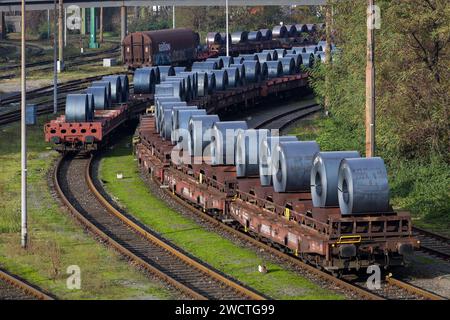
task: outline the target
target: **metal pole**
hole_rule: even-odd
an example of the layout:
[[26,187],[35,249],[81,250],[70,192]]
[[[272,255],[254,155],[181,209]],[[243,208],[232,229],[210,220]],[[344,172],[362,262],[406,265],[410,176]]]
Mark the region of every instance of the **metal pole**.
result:
[[100,43],[103,43],[103,7],[100,7],[100,11],[99,16],[100,14],[99,21],[99,39]]
[[50,26],[50,9],[47,9],[47,35],[49,42],[50,40],[50,31],[51,33]]
[[374,8],[374,0],[368,0],[368,4],[367,13],[368,17],[367,30],[367,53],[366,76],[366,117],[365,121],[366,129],[366,157],[375,157],[375,63],[374,58],[375,40],[374,21],[375,17]]
[[27,228],[27,160],[26,119],[26,63],[26,45],[25,41],[26,29],[26,9],[25,0],[22,0],[21,7],[22,16],[21,17],[21,57],[21,244],[22,248],[26,248],[28,235]]
[[66,24],[67,18],[67,10],[68,9],[64,8],[64,19],[63,23],[64,29],[64,47],[68,46],[67,45],[67,28]]
[[63,37],[63,15],[64,7],[63,0],[59,0],[58,24],[58,38],[59,58],[60,70],[58,71],[63,71],[64,67],[64,58]]
[[58,52],[57,39],[57,17],[56,19],[57,11],[57,0],[54,0],[54,43],[53,41],[54,49],[54,67],[53,92],[53,111],[55,115],[57,112],[57,93],[58,77],[57,72],[58,74],[57,65]]
[[127,8],[126,6],[122,6],[121,9],[121,43],[122,47],[121,54],[121,61],[124,62],[125,54],[124,50],[125,50],[124,46],[123,45],[124,38],[126,37],[127,31]]
[[176,21],[175,10],[175,6],[173,6],[172,15],[173,29],[177,28],[176,27]]
[[[329,69],[331,62],[331,6],[332,5],[328,4],[325,9],[326,11],[326,39],[325,58],[325,62]],[[329,96],[330,92],[330,85],[329,72],[327,72],[325,78],[325,84],[326,88],[325,97],[325,110],[328,111],[330,106],[330,100]]]
[[226,0],[226,56],[229,56],[229,13],[228,0]]

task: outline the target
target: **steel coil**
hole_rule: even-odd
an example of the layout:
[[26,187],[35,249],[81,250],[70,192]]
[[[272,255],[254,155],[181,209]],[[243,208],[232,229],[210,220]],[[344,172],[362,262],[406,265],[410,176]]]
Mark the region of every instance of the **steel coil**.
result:
[[107,109],[111,107],[112,106],[111,91],[111,86],[110,82],[101,80],[99,81],[93,81],[91,84],[91,86],[103,86],[106,88],[107,96],[107,100],[105,105]]
[[297,32],[298,34],[308,32],[308,29],[306,25],[304,24],[296,24],[295,27],[296,25]]
[[335,207],[339,205],[338,198],[338,180],[339,168],[341,161],[345,158],[359,158],[360,156],[357,151],[335,151],[331,152],[319,152],[314,157],[310,178],[311,184],[311,193],[314,207]]
[[220,34],[221,33],[213,32],[208,32],[206,38],[207,45],[208,44],[220,44],[222,42],[222,38]]
[[268,77],[268,67],[267,62],[265,62],[260,64],[261,68],[259,76],[259,81],[263,81],[267,79]]
[[174,76],[175,74],[175,70],[173,66],[158,66],[158,67],[160,74],[160,78],[161,82],[165,81],[166,77],[169,76]]
[[281,25],[283,26],[275,26],[272,30],[272,37],[275,38],[283,38],[287,37],[288,31],[286,27],[287,26]]
[[218,57],[221,58],[223,62],[223,66],[225,67],[229,67],[232,64],[234,64],[234,58],[231,56],[222,56]]
[[127,75],[119,75],[119,77],[121,81],[122,95],[121,99],[121,103],[125,103],[128,102],[129,96],[129,80]]
[[293,24],[289,25],[285,25],[287,30],[287,36],[290,37],[296,37],[297,35],[297,29],[295,25]]
[[294,49],[288,49],[290,50],[286,50],[286,54],[283,56],[286,56],[288,54],[293,54],[300,53],[298,52]]
[[158,112],[156,116],[157,132],[159,132],[161,137],[163,134],[163,122],[166,109],[167,110],[171,110],[175,107],[180,107],[180,106],[184,107],[188,105],[186,103],[185,101],[181,101],[179,102],[163,102],[159,104],[159,108]]
[[186,71],[186,67],[174,67],[175,75],[177,75],[181,72],[182,72]]
[[181,101],[179,97],[167,96],[156,96],[156,94],[154,99],[155,101],[154,109],[155,117],[156,132],[158,132],[160,131],[159,126],[159,111],[161,108],[161,104],[166,103],[172,103],[181,102],[186,103],[183,101]]
[[[172,142],[177,143],[182,141],[183,133],[188,134],[189,126],[189,121],[192,115],[206,115],[206,110],[202,109],[198,109],[196,110],[180,110],[176,111],[176,115],[173,119],[173,129]],[[186,141],[187,145],[190,142]],[[186,145],[186,149],[188,146]]]
[[239,72],[240,84],[243,85],[245,84],[245,76],[246,78],[245,65],[243,64],[233,64],[229,66],[232,67],[238,68]]
[[177,133],[178,125],[178,112],[181,111],[185,111],[198,110],[198,106],[180,106],[178,107],[174,107],[172,108],[171,121],[171,126],[172,124],[171,131],[170,139],[173,144],[175,144],[178,140],[178,131]]
[[93,94],[89,93],[87,93],[88,105],[87,117],[87,121],[91,121],[94,120],[95,116],[95,107],[94,98]]
[[155,84],[156,84],[160,83],[161,79],[160,75],[160,71],[158,67],[156,66],[150,66],[152,67],[145,66],[147,67],[142,67],[142,69],[153,70],[155,78]]
[[262,35],[261,31],[252,31],[248,33],[248,41],[261,41],[262,39]]
[[196,99],[198,95],[197,96],[198,88],[198,75],[197,71],[193,71],[187,72],[187,71],[185,72],[181,72],[180,75],[190,75],[192,84],[191,82],[192,89],[191,93],[192,99]]
[[288,192],[298,192],[310,190],[310,174],[312,166],[312,161],[315,154],[320,151],[319,145],[314,141],[299,141],[295,142],[280,142],[276,150],[278,161],[277,163],[273,163],[274,169],[272,175],[274,191],[279,193]]
[[224,62],[222,58],[223,57],[218,57],[216,58],[209,58],[205,61],[208,62],[216,62],[217,64],[217,68],[215,69],[222,69],[224,66]]
[[214,70],[218,69],[218,65],[216,61],[204,61],[202,62],[194,62],[192,66],[192,71],[207,71]]
[[390,211],[389,200],[389,188],[386,168],[383,159],[376,157],[371,158],[364,158],[346,159],[342,160],[339,167],[338,186],[338,197],[340,210],[342,215],[373,213],[381,213]]
[[216,80],[215,86],[216,84],[215,90],[220,91],[226,90],[226,89],[228,85],[228,74],[226,70],[213,70],[210,72],[214,73],[215,77],[215,82]]
[[177,82],[181,82],[182,86],[182,94],[180,95],[181,99],[181,100],[185,100],[187,97],[188,92],[189,88],[189,84],[187,82],[186,78],[179,75],[177,76],[167,76],[165,81],[163,82],[166,83]]
[[236,139],[237,135],[240,130],[247,130],[248,127],[246,121],[219,121],[214,123],[212,127],[210,149],[211,165],[234,165],[235,161],[235,151]]
[[288,54],[284,57],[286,58],[290,58],[294,59],[295,69],[295,70],[297,73],[300,72],[301,68],[302,63],[303,65],[303,61],[302,54]]
[[292,47],[292,50],[295,50],[295,53],[299,54],[307,52],[306,51],[306,47],[304,46],[301,46],[297,47]]
[[301,54],[302,60],[302,66],[306,67],[307,68],[311,68],[314,64],[314,55],[311,53],[303,53]]
[[235,150],[236,173],[237,177],[246,177],[255,176],[259,175],[259,154],[260,142],[265,139],[270,135],[270,131],[266,129],[261,129],[257,130],[251,129],[249,130],[242,130],[238,132],[236,139],[236,152]]
[[281,62],[281,61],[276,60],[278,61],[268,61],[264,63],[267,65],[268,74],[268,78],[275,78],[279,77],[283,75],[283,66]]
[[190,136],[189,145],[189,154],[192,156],[199,157],[203,156],[203,152],[210,143],[211,135],[211,129],[214,123],[221,121],[217,115],[192,115],[189,121],[188,131]]
[[86,93],[92,94],[94,101],[94,108],[98,110],[101,110],[108,109],[107,102],[108,104],[107,97],[107,90],[105,86],[91,86],[93,87],[89,87],[86,89]]
[[260,63],[257,61],[247,61],[247,60],[243,62],[243,63],[245,70],[245,79],[246,83],[255,83],[259,81],[259,80],[261,69]]
[[156,84],[156,78],[154,69],[150,69],[140,68],[141,69],[136,69],[134,75],[134,93],[137,94],[149,94],[154,93],[154,89]]
[[294,58],[290,57],[285,57],[278,60],[282,63],[283,76],[284,75],[291,75],[296,73],[296,67]]
[[238,56],[239,62],[239,63],[243,63],[245,61],[252,61],[257,60],[258,62],[258,56],[255,54],[241,54]]
[[286,49],[282,48],[277,48],[279,49],[275,49],[275,51],[277,54],[277,59],[273,59],[271,60],[276,60],[281,58],[285,56],[287,52]]
[[307,30],[308,33],[312,33],[316,31],[316,25],[314,24],[306,24]]
[[212,72],[207,72],[208,80],[208,92],[209,94],[216,90],[216,78],[214,73]]
[[276,150],[280,142],[297,141],[299,140],[294,136],[270,136],[266,137],[262,136],[259,143],[259,170],[260,182],[262,186],[268,186],[272,185],[273,163],[278,161]]
[[276,50],[272,49],[265,49],[267,50],[262,50],[261,53],[268,53],[270,56],[270,60],[268,61],[277,60],[278,58],[278,52]]
[[122,99],[122,92],[121,81],[119,76],[106,76],[102,78],[102,80],[110,82],[111,86],[111,99],[112,103],[120,103]]
[[308,46],[304,47],[303,52],[304,53],[311,53],[315,54],[318,50],[318,47],[314,45],[312,46]]
[[240,77],[239,68],[235,67],[230,67],[222,69],[225,70],[227,73],[228,81],[227,86],[228,88],[237,87],[239,86],[241,82]]
[[175,79],[176,77],[180,78],[184,78],[185,80],[186,85],[185,96],[186,101],[188,101],[192,100],[193,96],[194,84],[194,80],[192,74],[190,74],[183,72],[184,73],[180,73],[172,79]]
[[238,32],[233,32],[231,35],[231,43],[234,44],[242,43],[247,42],[248,38],[248,32],[246,31],[236,31]]
[[262,63],[267,62],[265,61],[270,61],[272,60],[271,53],[266,52],[262,52],[260,53],[256,53],[255,56],[257,56],[259,62]]
[[[222,33],[220,33],[222,42],[222,44],[226,44],[226,33],[224,32]],[[232,42],[231,35],[232,34],[228,33],[228,39],[230,45]]]
[[66,122],[86,122],[91,116],[88,114],[89,110],[88,94],[69,94],[66,96],[65,117]]
[[314,56],[314,62],[318,62],[325,63],[326,61],[326,56],[325,52],[321,51],[317,51]]
[[180,97],[181,99],[183,92],[182,83],[180,82],[172,81],[168,81],[163,83],[155,85],[155,95],[162,95],[167,96]]
[[262,29],[258,30],[260,31],[262,35],[262,39],[261,40],[265,41],[273,39],[272,38],[272,30],[268,29]]

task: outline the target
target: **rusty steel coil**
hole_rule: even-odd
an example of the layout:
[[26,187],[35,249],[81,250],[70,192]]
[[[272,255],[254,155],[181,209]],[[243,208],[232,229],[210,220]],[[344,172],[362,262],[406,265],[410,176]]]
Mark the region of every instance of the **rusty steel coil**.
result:
[[235,149],[236,139],[237,135],[240,130],[246,130],[248,127],[246,121],[218,121],[213,124],[211,134],[210,152],[211,160],[211,165],[234,165],[235,161]]

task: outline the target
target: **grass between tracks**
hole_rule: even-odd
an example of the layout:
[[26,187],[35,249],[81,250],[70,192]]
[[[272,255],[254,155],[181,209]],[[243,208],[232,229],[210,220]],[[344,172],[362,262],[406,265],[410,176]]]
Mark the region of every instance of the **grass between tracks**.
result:
[[[427,163],[420,162],[416,160],[394,159],[385,158],[391,191],[391,202],[396,210],[408,210],[412,213],[414,225],[438,232],[450,237],[450,194],[449,190],[450,180],[450,167],[443,159],[434,159]],[[303,120],[289,130],[286,134],[297,135],[300,140],[317,140],[323,151],[340,150],[357,150],[364,146],[364,140],[358,141],[346,129],[339,126],[330,118],[325,118],[320,116],[309,120]]]
[[[130,137],[125,137],[115,147],[103,157],[100,169],[100,177],[104,182],[107,190],[128,212],[172,242],[221,271],[266,294],[275,299],[342,299],[343,297],[324,289],[292,272],[284,270],[281,266],[265,261],[252,250],[241,247],[214,232],[208,231],[192,220],[167,207],[165,203],[150,193],[144,182],[140,179],[136,161],[131,153]],[[258,264],[265,264],[268,268],[269,273],[265,274],[258,273]],[[116,174],[119,170],[124,173],[124,179],[120,180],[116,179]]]
[[[46,175],[52,162],[57,156],[56,152],[48,150],[43,138],[42,127],[48,117],[39,117],[39,125],[28,127],[28,165],[28,202],[30,245],[27,250],[20,249],[20,131],[18,123],[0,127],[0,161],[1,165],[0,188],[0,266],[53,293],[62,299],[165,299],[173,297],[164,287],[151,281],[113,251],[104,247],[83,231],[68,214],[62,211],[51,196],[47,183]],[[70,265],[78,265],[81,270],[81,290],[68,290],[65,284],[69,275],[65,272]]]

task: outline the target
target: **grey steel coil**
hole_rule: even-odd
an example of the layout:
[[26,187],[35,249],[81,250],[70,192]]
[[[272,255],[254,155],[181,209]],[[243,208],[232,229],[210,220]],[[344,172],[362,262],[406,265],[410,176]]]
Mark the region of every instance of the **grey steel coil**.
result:
[[197,83],[198,81],[197,90],[197,96],[199,97],[203,97],[208,95],[209,87],[208,76],[206,72],[202,71],[198,71],[197,74]]
[[234,60],[235,59],[231,56],[221,56],[218,58],[221,58],[223,62],[223,66],[225,67],[229,67],[230,65],[235,63]]
[[198,73],[195,71],[184,71],[186,72],[181,72],[180,75],[189,75],[191,78],[191,84],[192,88],[191,93],[192,99],[193,99],[197,98],[198,86]]
[[[223,32],[221,34],[220,32],[222,43],[222,44],[226,44],[226,34],[227,33]],[[228,39],[230,45],[232,42],[231,35],[232,34],[228,33]]]
[[311,193],[314,207],[335,207],[339,205],[338,198],[338,182],[339,168],[341,161],[345,158],[359,158],[360,154],[356,151],[334,151],[330,152],[320,152],[315,155],[313,161],[310,178],[311,184]]
[[262,136],[259,143],[259,170],[260,182],[262,186],[268,186],[272,185],[273,163],[278,162],[278,155],[276,150],[280,142],[299,141],[295,136],[270,136],[266,137]]
[[185,96],[186,101],[188,101],[192,100],[193,96],[194,84],[194,79],[193,79],[191,74],[182,73],[178,73],[173,79],[177,78],[184,78],[185,80],[186,85]]
[[283,75],[291,75],[296,73],[296,67],[294,58],[290,57],[284,57],[280,59],[279,60],[282,65]]
[[149,94],[154,93],[154,89],[156,84],[156,77],[154,69],[142,68],[135,70],[134,77],[133,82],[134,80],[134,93],[137,94]]
[[216,78],[214,73],[210,71],[211,72],[207,72],[208,80],[208,92],[209,94],[216,90]]
[[306,24],[308,34],[309,33],[311,33],[316,31],[316,29],[317,29],[315,24]]
[[274,50],[277,52],[277,59],[273,59],[271,60],[276,60],[281,58],[285,56],[287,52],[287,50],[283,48],[279,48]]
[[296,46],[291,48],[293,49],[291,50],[295,50],[295,53],[299,54],[301,53],[305,53],[306,51],[306,47],[304,46]]
[[172,112],[173,108],[169,109],[164,109],[164,112],[162,113],[161,126],[161,132],[160,134],[164,141],[165,140],[171,140],[172,120]]
[[223,57],[218,57],[216,58],[209,58],[205,61],[208,62],[216,62],[217,64],[217,68],[215,69],[222,69],[224,66],[224,62],[222,58]]
[[155,77],[156,84],[159,83],[160,83],[161,79],[160,75],[160,71],[158,67],[156,66],[153,66],[149,67],[142,67],[142,69],[144,69],[153,70]]
[[182,94],[180,95],[182,100],[185,100],[187,97],[188,92],[189,88],[189,84],[187,82],[186,78],[179,75],[175,76],[167,76],[165,81],[164,82],[164,83],[177,82],[181,82],[182,84]]
[[298,34],[306,32],[308,32],[308,29],[306,25],[304,24],[295,24],[297,31]]
[[110,76],[106,76],[102,78],[102,80],[110,82],[111,86],[111,99],[112,103],[120,103],[122,99],[122,93],[121,80],[119,76],[112,75]]
[[258,61],[258,56],[255,54],[241,54],[237,57],[240,59],[239,63],[243,63],[243,61],[251,61],[255,60]]
[[272,37],[275,38],[283,38],[287,37],[288,33],[286,26],[282,25],[284,26],[275,26],[272,30]]
[[166,81],[168,82],[162,82],[161,84],[157,84],[155,87],[155,95],[161,95],[179,97],[181,98],[183,93],[182,82],[170,81]]
[[295,70],[297,73],[300,72],[303,61],[302,54],[288,54],[284,57],[287,58],[293,58],[294,60],[295,66]]
[[259,62],[262,63],[266,62],[267,61],[271,61],[272,59],[271,53],[266,52],[262,52],[260,53],[256,53],[255,56],[257,56]]
[[310,46],[305,46],[303,50],[303,53],[311,53],[315,54],[318,50],[318,47],[314,45]]
[[87,121],[91,121],[94,120],[95,116],[95,107],[94,98],[93,94],[89,93],[87,93],[88,104]]
[[121,81],[122,92],[121,103],[125,103],[128,102],[129,96],[129,80],[127,75],[119,75],[119,77]]
[[245,80],[246,74],[245,69],[245,65],[243,64],[231,64],[230,67],[234,67],[238,68],[239,72],[240,82],[241,85],[244,85],[246,81]]
[[178,97],[170,96],[156,96],[155,94],[154,102],[155,100],[154,107],[155,119],[157,120],[155,121],[156,127],[156,132],[159,132],[159,121],[158,123],[159,117],[159,111],[161,108],[161,104],[166,103],[172,103],[181,102],[185,103],[184,101],[180,101],[182,100]]
[[261,53],[268,53],[270,56],[270,61],[275,60],[279,59],[278,58],[278,52],[274,49],[264,49],[266,50],[262,50]]
[[158,66],[158,68],[160,72],[160,82],[165,81],[166,77],[169,76],[174,76],[175,74],[175,70],[173,66]]
[[248,127],[246,121],[219,121],[214,123],[211,133],[210,154],[211,165],[234,165],[235,161],[235,151],[236,139],[237,135],[240,130],[247,130]]
[[210,72],[214,73],[215,77],[215,82],[216,80],[215,86],[216,84],[215,90],[218,91],[225,91],[228,85],[228,74],[226,70],[213,70]]
[[191,116],[196,115],[206,115],[206,109],[198,109],[196,110],[178,110],[176,116],[173,120],[173,126],[174,126],[173,130],[174,134],[172,138],[173,138],[173,143],[177,143],[183,140],[183,133],[188,135],[187,140],[182,142],[186,143],[185,148],[186,149],[188,148],[189,144],[190,137],[189,132],[189,123]]
[[244,65],[245,69],[245,79],[246,83],[255,83],[259,81],[261,69],[260,63],[257,61],[249,61],[245,60],[242,64]]
[[268,67],[267,62],[265,62],[260,64],[261,68],[261,70],[259,76],[259,81],[263,81],[267,79],[268,77]]
[[177,75],[181,72],[182,72],[186,71],[186,67],[174,67],[175,75]]
[[390,211],[389,200],[389,188],[387,174],[383,159],[376,157],[371,158],[366,158],[346,159],[342,160],[339,168],[338,191],[339,206],[342,215],[360,214],[369,213],[381,213]]
[[297,29],[295,25],[293,24],[289,25],[285,25],[287,30],[287,36],[290,37],[296,37],[297,35]]
[[266,129],[251,129],[247,130],[242,130],[238,132],[236,139],[236,149],[235,153],[236,169],[236,173],[237,177],[246,177],[255,176],[259,175],[259,155],[260,141],[267,138],[270,134],[270,131]]
[[302,60],[302,66],[306,67],[307,68],[312,68],[312,67],[314,64],[314,55],[311,53],[303,53],[301,54]]
[[93,87],[89,87],[86,89],[86,93],[92,94],[94,101],[94,108],[98,110],[101,110],[108,109],[107,102],[107,90],[105,86],[91,86]]
[[275,152],[277,152],[278,162],[274,163],[274,170],[272,175],[274,191],[279,193],[290,192],[298,192],[310,190],[310,174],[312,165],[312,161],[315,154],[320,151],[319,145],[314,141],[299,141],[295,142],[280,142]]
[[262,29],[258,30],[260,31],[262,35],[262,39],[261,40],[265,41],[273,39],[272,38],[272,30],[268,29]]
[[314,61],[317,62],[325,63],[326,61],[326,56],[325,52],[321,51],[317,51],[314,55]]
[[89,109],[88,94],[69,94],[66,96],[65,117],[66,122],[87,122],[90,116],[88,115]]
[[240,77],[239,68],[235,67],[230,67],[222,69],[225,70],[227,73],[228,80],[227,81],[227,86],[228,88],[237,87],[239,86],[241,82]]
[[178,121],[177,123],[178,116],[178,112],[181,111],[198,110],[198,106],[180,106],[178,107],[174,107],[172,108],[171,121],[171,126],[172,124],[170,139],[173,144],[175,144],[178,140],[177,132],[178,126]]
[[206,38],[206,42],[209,44],[220,44],[222,42],[222,38],[220,34],[221,33],[213,32],[208,32]]
[[203,156],[203,152],[210,142],[211,136],[211,129],[214,123],[221,121],[217,115],[192,115],[189,121],[188,131],[190,136],[189,145],[189,155],[196,157],[200,157]]
[[281,61],[276,60],[278,61],[268,61],[264,63],[267,65],[268,74],[268,78],[276,78],[281,76],[282,74],[283,76],[283,66],[281,62]]
[[286,56],[288,54],[294,54],[299,53],[294,49],[288,49],[290,50],[286,50],[286,54],[283,56]]
[[261,31],[252,31],[248,33],[248,41],[261,41],[262,39],[262,35]]
[[98,80],[100,81],[93,81],[91,84],[91,86],[102,86],[106,87],[107,96],[106,105],[105,103],[106,108],[110,108],[112,105],[111,90],[111,86],[110,82],[102,80]]
[[179,107],[182,106],[184,107],[188,105],[185,101],[181,101],[179,102],[163,102],[159,104],[159,109],[156,118],[157,130],[160,134],[161,137],[163,133],[163,121],[166,109],[167,110],[171,110],[175,107]]
[[231,35],[231,43],[234,44],[242,43],[247,41],[248,39],[248,32],[246,31],[236,31],[238,32],[233,32]]
[[192,71],[207,71],[214,70],[218,69],[218,65],[216,61],[204,61],[202,62],[194,62],[192,66]]

